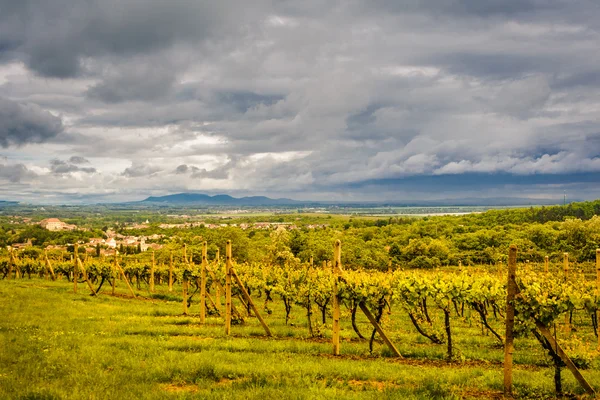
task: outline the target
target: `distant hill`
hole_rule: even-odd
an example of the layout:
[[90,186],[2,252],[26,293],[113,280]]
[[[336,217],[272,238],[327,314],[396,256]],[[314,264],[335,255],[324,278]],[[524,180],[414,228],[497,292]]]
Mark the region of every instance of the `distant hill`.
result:
[[263,196],[255,196],[236,198],[225,194],[221,194],[212,196],[198,193],[181,193],[156,197],[149,197],[142,201],[137,203],[167,205],[197,205],[230,206],[283,206],[287,205],[296,206],[338,206],[361,207],[387,206],[428,207],[453,206],[481,206],[485,207],[504,206],[556,205],[562,204],[562,200],[552,199],[508,198],[470,198],[412,201],[301,201],[284,198],[271,198]]
[[142,201],[142,203],[153,203],[179,205],[231,205],[248,206],[281,205],[285,205],[304,204],[301,202],[285,198],[272,199],[264,196],[256,196],[237,198],[227,195],[218,195],[212,196],[204,194],[192,193],[180,193],[176,194],[156,197],[149,197]]
[[11,206],[18,205],[18,202],[14,201],[6,201],[0,200],[0,207]]

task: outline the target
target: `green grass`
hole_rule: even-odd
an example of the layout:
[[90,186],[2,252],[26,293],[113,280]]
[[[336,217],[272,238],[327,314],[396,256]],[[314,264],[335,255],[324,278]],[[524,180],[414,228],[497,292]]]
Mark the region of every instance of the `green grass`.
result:
[[[331,357],[330,326],[324,326],[324,339],[309,338],[304,310],[297,306],[293,307],[291,325],[285,325],[281,301],[270,304],[273,314],[264,315],[276,338],[266,338],[256,318],[248,318],[244,325],[233,325],[231,337],[225,336],[222,318],[210,316],[204,326],[199,325],[198,306],[193,303],[190,316],[183,316],[177,293],[168,294],[162,291],[152,299],[133,299],[109,296],[109,288],[97,297],[87,296],[87,289],[80,284],[80,294],[73,294],[71,283],[24,279],[0,282],[0,399],[322,399],[449,399],[498,397],[502,389],[502,349],[497,347],[490,335],[482,334],[477,318],[453,318],[453,335],[464,361],[453,363],[445,362],[445,345],[433,345],[418,335],[406,317],[397,310],[384,318],[384,326],[405,358],[401,360],[394,358],[383,344],[377,342],[371,355],[366,341],[359,341],[349,325],[349,314],[343,311],[342,356]],[[527,398],[553,398],[552,370],[547,366],[547,357],[532,339],[518,339],[516,344],[514,384],[517,396]],[[591,369],[583,371],[587,379],[599,389],[600,371],[597,357]],[[566,370],[563,375],[565,391],[578,395],[583,392]],[[360,315],[358,322],[363,335],[370,334],[367,319]],[[582,327],[579,333],[591,342],[589,327]],[[124,295],[126,291],[122,282],[118,287],[119,294]],[[140,295],[149,297],[147,292],[137,291]],[[494,324],[500,329],[500,320]]]

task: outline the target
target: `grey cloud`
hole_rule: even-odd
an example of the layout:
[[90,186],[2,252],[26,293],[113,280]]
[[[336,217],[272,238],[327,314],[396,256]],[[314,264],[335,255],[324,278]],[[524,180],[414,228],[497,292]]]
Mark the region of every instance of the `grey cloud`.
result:
[[79,156],[73,156],[69,158],[68,162],[72,164],[86,164],[91,163],[86,158]]
[[201,179],[205,178],[219,180],[225,180],[229,178],[233,170],[239,165],[242,160],[238,155],[230,155],[230,159],[224,164],[208,171],[206,168],[200,168],[196,166],[190,166],[189,169],[191,172],[190,178],[194,179]]
[[213,170],[209,170],[202,168],[203,169],[196,168],[191,175],[191,177],[196,179],[199,178],[208,178],[212,179],[223,180],[229,178],[229,170],[226,168],[218,168]]
[[0,97],[0,146],[4,147],[8,147],[12,145],[23,145],[29,143],[43,143],[53,138],[61,133],[64,128],[61,119],[42,109],[37,105],[25,103],[20,103],[4,98]]
[[[598,95],[600,19],[595,0],[526,0],[436,0],[276,1],[245,14],[235,2],[192,3],[90,0],[67,8],[68,0],[59,0],[62,7],[50,11],[44,2],[7,2],[12,8],[0,14],[0,61],[21,60],[39,74],[78,77],[67,81],[49,78],[31,81],[30,71],[17,79],[7,74],[0,95],[37,104],[63,115],[68,128],[50,141],[61,154],[79,154],[94,160],[103,157],[123,165],[115,178],[113,168],[94,174],[98,188],[115,190],[116,195],[141,189],[148,180],[125,178],[151,176],[153,184],[165,191],[203,186],[208,190],[251,190],[326,192],[328,188],[369,187],[376,193],[389,181],[452,176],[458,180],[463,174],[505,174],[515,177],[598,171],[600,124]],[[69,159],[54,169],[67,171],[83,166]],[[190,24],[199,14],[198,27]]]
[[161,171],[160,168],[140,163],[135,163],[135,161],[132,165],[124,170],[121,175],[130,178],[142,177],[147,176],[152,176]]
[[174,172],[177,174],[185,174],[191,168],[187,166],[189,165],[184,164],[177,166],[177,167]]
[[86,93],[89,98],[100,100],[107,103],[120,103],[125,101],[134,100],[149,101],[165,97],[168,95],[175,80],[176,69],[164,60],[155,59],[147,60],[141,60],[136,58],[131,62],[121,65],[113,71],[105,74],[101,82],[89,88]]
[[282,95],[265,95],[248,91],[222,91],[217,94],[217,98],[223,103],[232,106],[237,112],[244,113],[250,109],[259,105],[264,105],[269,106],[284,98]]
[[36,173],[30,170],[23,164],[0,164],[0,178],[7,180],[12,183],[20,183],[22,179],[33,178],[38,177]]
[[70,157],[72,158],[68,162],[58,159],[54,159],[50,161],[50,169],[53,173],[58,175],[71,173],[74,172],[95,173],[98,171],[94,168],[90,167],[79,167],[76,163],[72,163],[71,160],[75,158],[77,162],[83,160],[88,161],[80,157]]
[[[125,56],[160,51],[181,42],[198,44],[212,36],[225,34],[239,29],[242,15],[249,20],[255,16],[254,6],[247,3],[227,0],[218,2],[202,1],[193,2],[187,1],[176,2],[157,0],[150,3],[140,0],[94,0],[82,2],[61,0],[50,3],[42,0],[15,1],[1,0],[0,5],[0,38],[5,37],[3,46],[21,57],[31,69],[42,75],[62,78],[78,75],[86,71],[87,59],[112,55]],[[236,10],[238,18],[232,19],[233,15],[229,10]]]

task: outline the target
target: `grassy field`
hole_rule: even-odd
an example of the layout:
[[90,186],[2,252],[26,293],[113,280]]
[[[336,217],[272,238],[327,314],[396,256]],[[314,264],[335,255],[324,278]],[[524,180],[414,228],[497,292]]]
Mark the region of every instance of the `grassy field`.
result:
[[[477,317],[453,318],[453,336],[464,361],[450,363],[444,360],[445,346],[432,344],[417,333],[406,317],[397,310],[384,318],[384,324],[404,358],[396,360],[382,343],[375,343],[373,353],[369,352],[368,342],[358,340],[349,323],[349,313],[343,313],[342,356],[331,356],[330,325],[323,326],[324,338],[309,338],[303,308],[294,306],[290,325],[285,325],[283,307],[280,300],[270,304],[273,314],[264,315],[276,338],[266,338],[256,318],[248,318],[245,324],[232,326],[232,336],[225,336],[222,317],[208,317],[204,327],[199,324],[197,304],[193,304],[187,317],[182,314],[182,306],[176,295],[161,292],[152,299],[147,292],[137,291],[146,298],[128,299],[122,282],[118,287],[117,297],[109,295],[106,290],[97,297],[89,296],[84,284],[80,284],[80,294],[74,294],[70,282],[51,282],[39,279],[0,280],[0,399],[329,399],[422,399],[499,398],[502,390],[502,350],[491,335],[482,334]],[[553,371],[543,350],[532,339],[518,339],[516,343],[514,381],[517,398],[553,398]],[[600,390],[600,369],[597,355],[590,369],[582,371],[588,380]],[[575,396],[583,392],[566,370],[563,375],[564,389]],[[357,322],[364,336],[370,334],[366,319],[362,315]],[[593,343],[588,327],[583,326],[579,333],[587,343]],[[495,322],[497,328],[501,331],[500,322]]]

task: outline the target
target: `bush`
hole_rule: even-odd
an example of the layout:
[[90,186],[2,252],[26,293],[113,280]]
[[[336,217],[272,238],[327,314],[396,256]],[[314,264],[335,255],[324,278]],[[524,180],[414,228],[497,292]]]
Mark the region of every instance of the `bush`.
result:
[[431,269],[442,266],[440,261],[439,258],[435,257],[418,256],[408,263],[409,268],[427,269]]

